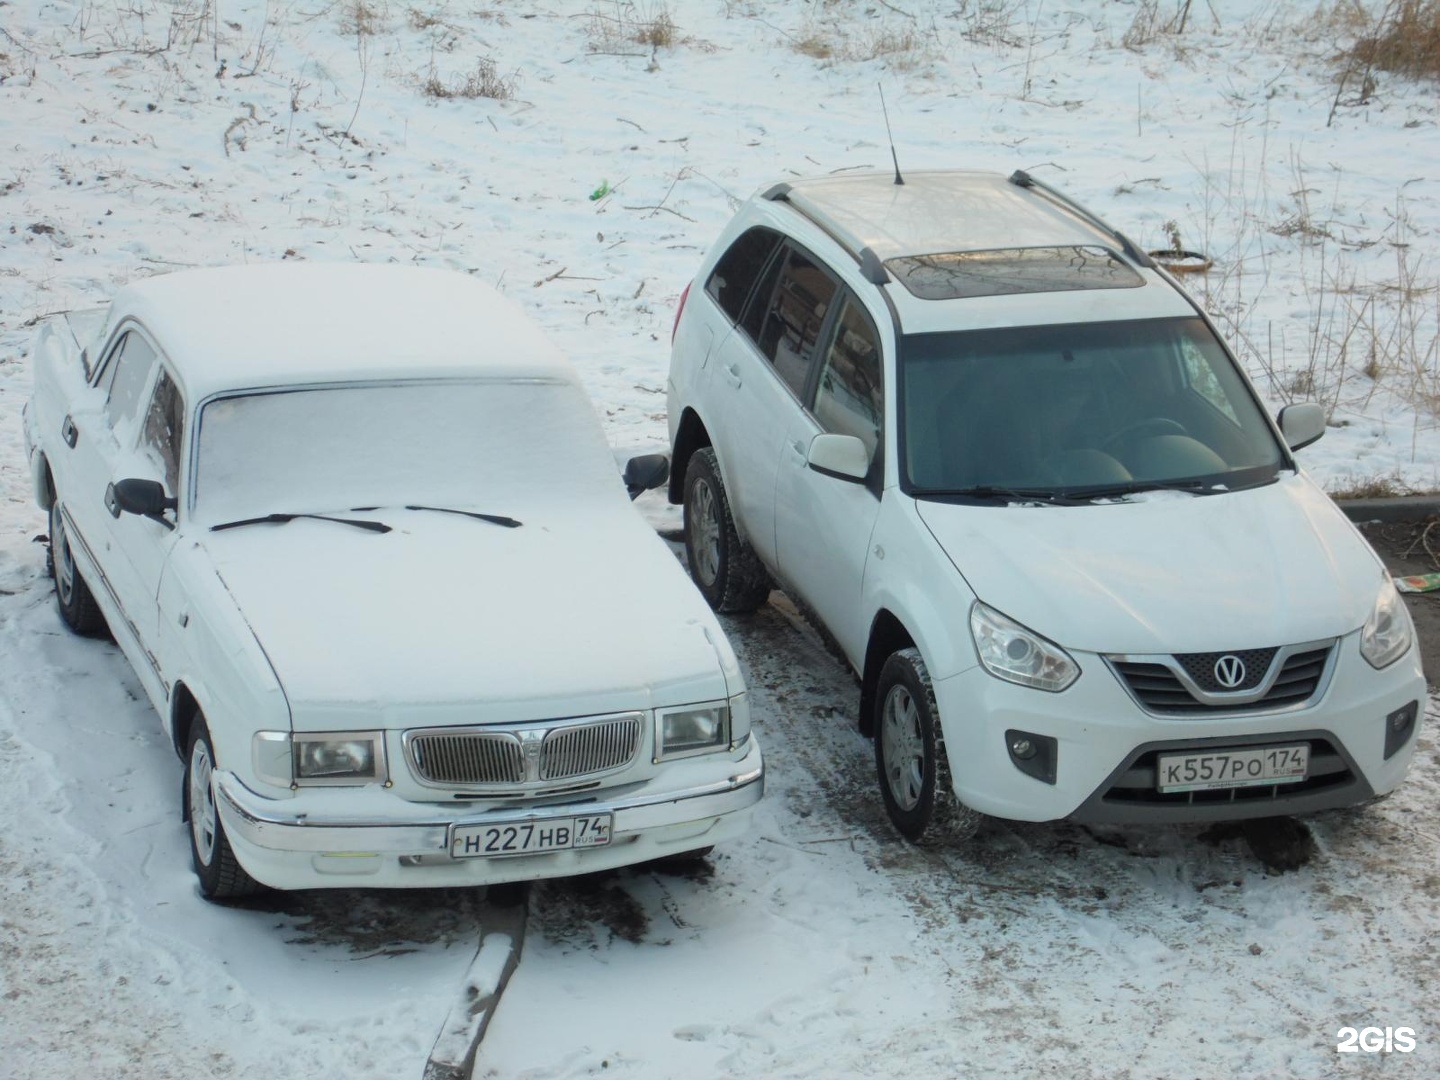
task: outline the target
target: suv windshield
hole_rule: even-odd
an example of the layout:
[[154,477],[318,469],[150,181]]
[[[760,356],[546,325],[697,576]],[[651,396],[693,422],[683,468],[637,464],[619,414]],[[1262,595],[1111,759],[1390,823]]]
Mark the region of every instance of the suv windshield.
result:
[[901,457],[909,486],[916,496],[970,495],[991,499],[1007,492],[1112,495],[1169,485],[1201,489],[1249,487],[1271,481],[1287,461],[1264,415],[1224,349],[1200,318],[1180,318],[910,335],[902,340]]

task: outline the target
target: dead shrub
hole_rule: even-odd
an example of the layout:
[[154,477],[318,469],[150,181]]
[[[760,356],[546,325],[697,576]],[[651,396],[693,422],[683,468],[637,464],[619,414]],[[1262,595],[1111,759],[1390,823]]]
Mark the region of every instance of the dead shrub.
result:
[[519,82],[518,72],[505,76],[500,74],[494,61],[488,58],[481,58],[477,63],[475,69],[463,77],[446,81],[432,68],[420,88],[425,96],[441,100],[486,98],[503,101],[513,98]]
[[1372,32],[1360,36],[1344,57],[1346,64],[1356,69],[1376,69],[1411,78],[1440,78],[1440,0],[1391,0],[1376,20]]

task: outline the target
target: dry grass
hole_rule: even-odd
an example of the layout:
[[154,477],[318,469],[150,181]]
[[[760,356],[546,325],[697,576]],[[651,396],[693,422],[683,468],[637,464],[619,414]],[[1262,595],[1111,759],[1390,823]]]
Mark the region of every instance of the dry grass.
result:
[[1371,31],[1360,36],[1345,56],[1348,64],[1360,69],[1376,69],[1415,79],[1440,79],[1440,0],[1390,0],[1377,18]]
[[508,100],[513,97],[519,82],[518,72],[505,76],[500,74],[494,61],[488,58],[481,58],[471,72],[460,78],[444,80],[433,67],[421,85],[421,91],[425,96],[441,100],[486,98],[494,100]]
[[587,34],[590,50],[597,53],[624,53],[639,45],[653,51],[674,46],[678,40],[678,30],[668,9],[664,4],[652,5],[635,3],[630,0],[617,0],[603,8],[594,8],[588,14]]
[[1329,495],[1336,499],[1373,499],[1398,497],[1415,493],[1403,480],[1397,472],[1386,475],[1378,475],[1366,477],[1350,477],[1340,486],[1327,489]]
[[369,0],[346,0],[341,9],[340,29],[345,36],[368,37],[373,36],[383,30],[386,12],[382,4],[374,3]]
[[937,52],[931,40],[912,23],[888,21],[855,26],[848,21],[810,23],[789,40],[793,51],[820,61],[856,63],[879,61],[889,68],[901,71],[912,70],[936,58]]

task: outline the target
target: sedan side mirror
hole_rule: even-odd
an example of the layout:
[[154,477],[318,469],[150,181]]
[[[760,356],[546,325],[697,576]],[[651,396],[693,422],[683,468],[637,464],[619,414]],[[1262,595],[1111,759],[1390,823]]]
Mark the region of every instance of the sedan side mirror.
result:
[[154,518],[158,518],[165,510],[174,510],[177,506],[177,500],[167,495],[162,483],[152,480],[132,478],[118,481],[113,485],[113,506],[116,510]]
[[826,433],[816,435],[811,442],[807,459],[808,467],[824,475],[853,482],[863,482],[869,473],[870,463],[870,454],[864,442],[855,436]]
[[1290,450],[1299,450],[1319,440],[1325,432],[1326,426],[1325,410],[1320,405],[1313,403],[1303,403],[1284,406],[1278,415],[1277,422]]
[[668,457],[663,454],[648,454],[629,459],[623,473],[623,478],[628,494],[632,500],[645,491],[657,488],[669,480],[670,464]]

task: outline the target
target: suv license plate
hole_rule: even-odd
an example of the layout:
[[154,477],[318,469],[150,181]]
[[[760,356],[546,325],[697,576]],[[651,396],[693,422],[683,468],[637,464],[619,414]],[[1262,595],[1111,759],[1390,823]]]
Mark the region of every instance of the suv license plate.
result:
[[1308,744],[1266,747],[1159,756],[1157,771],[1157,790],[1161,793],[1175,793],[1298,782],[1307,776],[1309,749]]
[[453,825],[450,836],[450,854],[454,858],[517,856],[562,850],[603,846],[609,843],[611,836],[612,814],[599,814],[572,817],[537,819],[493,825]]

